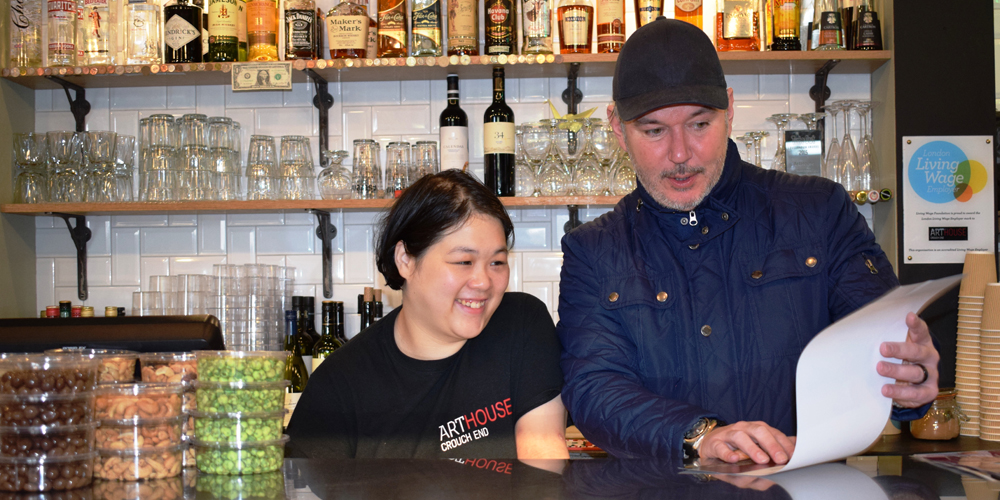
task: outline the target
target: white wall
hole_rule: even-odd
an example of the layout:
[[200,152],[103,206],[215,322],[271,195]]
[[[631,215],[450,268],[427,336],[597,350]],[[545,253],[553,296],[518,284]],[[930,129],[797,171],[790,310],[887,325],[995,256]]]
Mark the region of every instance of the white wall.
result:
[[[296,267],[297,293],[322,296],[321,245],[314,232],[316,218],[303,212],[260,214],[146,215],[94,216],[86,219],[94,235],[88,245],[90,297],[85,303],[100,313],[105,305],[131,306],[131,292],[147,287],[149,275],[210,273],[213,264],[258,262]],[[110,130],[135,135],[139,119],[156,113],[224,115],[242,123],[245,150],[251,134],[309,135],[316,155],[318,128],[311,84],[296,84],[292,92],[233,93],[225,86],[88,89],[87,96],[92,106],[87,125],[89,130]],[[330,122],[331,147],[350,150],[354,138],[374,138],[384,145],[391,141],[437,140],[437,119],[445,104],[445,81],[331,83],[330,90],[335,100]],[[533,293],[547,304],[556,315],[562,227],[568,216],[566,208],[511,209],[516,231],[510,289]],[[802,113],[814,110],[807,91],[814,83],[814,75],[738,75],[727,78],[737,97],[733,136],[752,130],[775,130],[764,118],[775,113]],[[372,212],[333,213],[333,223],[338,227],[333,264],[335,300],[343,300],[348,313],[356,312],[356,294],[381,279],[374,270]],[[75,251],[62,219],[38,216],[36,237],[38,310],[64,299],[76,302]],[[550,98],[561,111],[566,109],[560,98],[566,79],[508,79],[507,99],[519,123],[551,117],[547,102]],[[474,168],[482,174],[482,116],[491,99],[490,79],[461,81],[462,105],[471,119],[470,137]],[[74,122],[62,91],[38,90],[36,94],[36,131],[71,129]],[[828,79],[833,99],[870,99],[870,75],[833,75]],[[611,96],[611,78],[580,78],[584,99],[581,109],[600,107],[595,116],[602,116]],[[775,148],[773,134],[765,143],[765,165],[769,164]],[[588,221],[610,207],[594,207],[580,214]]]

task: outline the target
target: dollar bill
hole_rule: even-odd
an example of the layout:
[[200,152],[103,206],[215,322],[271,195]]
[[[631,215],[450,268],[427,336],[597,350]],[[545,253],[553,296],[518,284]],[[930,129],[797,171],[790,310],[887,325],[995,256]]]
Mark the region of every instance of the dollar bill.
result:
[[292,90],[292,62],[253,62],[251,63],[232,63],[232,91],[287,90]]

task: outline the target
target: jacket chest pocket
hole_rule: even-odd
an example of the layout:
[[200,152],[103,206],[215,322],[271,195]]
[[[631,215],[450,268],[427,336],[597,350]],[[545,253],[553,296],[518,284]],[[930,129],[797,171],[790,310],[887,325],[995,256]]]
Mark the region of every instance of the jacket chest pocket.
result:
[[745,255],[741,260],[739,269],[748,297],[746,318],[738,318],[757,332],[744,338],[745,346],[757,357],[763,359],[798,355],[811,339],[829,320],[827,289],[825,282],[825,256],[818,245],[806,245],[799,247]]
[[638,357],[635,361],[638,366],[644,366],[648,356],[662,356],[662,337],[671,333],[673,322],[673,316],[670,312],[676,301],[677,288],[667,276],[652,277],[639,274],[631,274],[607,279],[602,282],[600,301],[602,307],[617,314],[625,335],[636,345]]

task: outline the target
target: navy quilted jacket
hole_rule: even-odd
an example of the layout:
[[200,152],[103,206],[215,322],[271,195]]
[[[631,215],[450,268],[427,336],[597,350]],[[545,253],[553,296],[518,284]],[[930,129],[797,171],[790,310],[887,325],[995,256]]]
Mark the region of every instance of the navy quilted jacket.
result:
[[[736,145],[730,140],[722,178],[709,195],[692,213],[661,208],[642,187],[622,199],[614,210],[564,236],[562,243],[564,255],[560,284],[558,333],[563,347],[561,364],[566,382],[562,395],[575,424],[592,441],[617,457],[677,457],[682,454],[682,435],[703,415],[729,421],[762,420],[791,436],[795,434],[794,376],[798,358],[809,341],[825,327],[899,284],[890,264],[844,188],[828,180],[764,170],[740,160]],[[894,418],[915,418],[896,412]]]

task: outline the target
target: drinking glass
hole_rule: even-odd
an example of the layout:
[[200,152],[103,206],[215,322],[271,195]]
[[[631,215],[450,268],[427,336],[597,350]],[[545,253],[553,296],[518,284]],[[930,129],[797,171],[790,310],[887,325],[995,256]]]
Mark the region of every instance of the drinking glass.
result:
[[212,183],[214,172],[209,153],[208,126],[208,117],[203,114],[184,114],[178,122],[180,145],[176,193],[177,199],[190,201],[215,199]]
[[133,293],[133,298],[131,312],[132,316],[157,316],[164,315],[163,297],[161,292],[157,291],[138,291]]
[[785,141],[784,132],[790,121],[798,115],[787,113],[781,113],[770,116],[766,120],[776,125],[777,131],[777,146],[771,168],[773,170],[784,172],[786,171],[785,156]]
[[45,170],[47,154],[46,135],[38,133],[18,133],[13,135],[13,147],[15,154],[14,166],[16,170],[15,189],[15,203],[40,203],[46,201],[48,194],[48,190]]
[[114,189],[113,200],[121,202],[129,202],[133,201],[133,177],[135,153],[136,137],[129,135],[118,134],[116,140],[114,156]]
[[167,114],[156,114],[140,121],[140,201],[170,201],[175,199],[177,184],[178,156],[178,129],[173,115]]
[[412,160],[409,180],[411,184],[420,178],[426,175],[431,175],[439,172],[438,153],[438,146],[436,141],[417,141],[412,150]]
[[55,131],[46,133],[49,158],[49,199],[53,202],[78,202],[83,201],[83,195],[79,180],[81,162],[82,140],[82,135],[71,131]]
[[570,188],[570,177],[556,152],[552,151],[542,164],[536,178],[536,188],[541,196],[562,196],[567,194]]
[[275,199],[277,195],[277,182],[275,140],[273,136],[259,135],[252,135],[250,142],[246,169],[247,185],[247,200],[262,200]]
[[569,172],[573,169],[585,149],[587,142],[587,136],[584,130],[585,121],[581,120],[557,120],[556,126],[552,128],[553,141],[563,162],[566,166]]
[[856,149],[850,133],[850,111],[854,109],[854,101],[842,101],[843,110],[845,134],[841,143],[840,152],[838,159],[838,167],[842,177],[842,183],[849,192],[860,190],[860,172],[858,166],[859,162]]
[[797,116],[798,120],[804,123],[808,131],[809,130],[816,130],[819,120],[824,119],[825,115],[824,113],[804,113]]
[[881,183],[878,175],[877,160],[871,133],[872,129],[871,124],[872,110],[874,103],[870,101],[863,101],[858,103],[858,108],[862,130],[858,151],[859,163],[862,176],[862,179],[867,181],[867,186],[861,189],[880,189]]
[[312,172],[312,161],[308,138],[301,136],[282,136],[280,142],[279,187],[279,199],[298,200],[313,199],[315,178]]
[[409,185],[410,153],[410,144],[406,142],[391,142],[387,145],[386,156],[386,172],[385,176],[386,180],[384,192],[386,198],[394,198],[399,196]]
[[207,167],[211,172],[211,176],[205,176],[213,188],[214,199],[225,200],[238,200],[242,192],[240,184],[241,176],[239,165],[239,157],[235,152],[237,148],[237,139],[233,120],[226,117],[213,117],[208,120],[208,144]]
[[520,140],[520,145],[526,160],[537,171],[546,157],[552,144],[549,123],[534,122],[520,125],[521,133],[517,136]]
[[322,170],[317,178],[317,184],[322,199],[326,200],[337,199],[335,200],[350,199],[352,194],[352,178],[351,173],[347,168],[342,165],[343,160],[348,156],[348,152],[343,150],[329,151],[325,155],[329,162],[329,166]]
[[616,137],[609,122],[596,118],[591,118],[589,140],[593,150],[603,167],[609,168],[615,159],[619,148]]
[[584,127],[577,133],[578,137],[582,137],[585,144],[584,149],[579,158],[573,173],[574,194],[588,196],[595,196],[603,193],[607,185],[605,172],[593,147],[593,142],[589,139],[592,128],[590,123],[586,123]]
[[749,133],[752,136],[754,149],[755,161],[756,166],[762,167],[762,154],[761,150],[762,144],[762,139],[769,136],[769,133],[766,131],[754,131]]
[[825,111],[829,113],[831,117],[830,124],[832,128],[831,140],[827,150],[826,158],[822,165],[822,176],[835,182],[842,183],[838,166],[840,153],[840,148],[837,137],[837,115],[842,109],[840,102],[833,102],[825,106]]
[[516,136],[515,139],[515,196],[522,197],[530,197],[536,195],[535,184],[535,172],[533,168],[526,159],[523,144],[523,139],[524,127],[519,125],[515,127]]
[[757,161],[754,155],[754,139],[751,131],[744,134],[735,139],[743,142],[745,146],[745,160],[747,163],[756,164]]
[[355,199],[373,199],[378,198],[378,193],[381,182],[381,178],[378,159],[380,147],[376,141],[369,139],[357,139],[352,142],[354,146],[353,165],[353,187]]
[[83,177],[84,199],[88,202],[109,202],[114,200],[115,183],[114,172],[114,154],[116,142],[116,133],[108,131],[89,132],[84,136],[88,161]]
[[636,175],[629,154],[623,150],[614,165],[612,171],[612,176],[611,191],[613,195],[622,196],[630,193],[636,189]]

